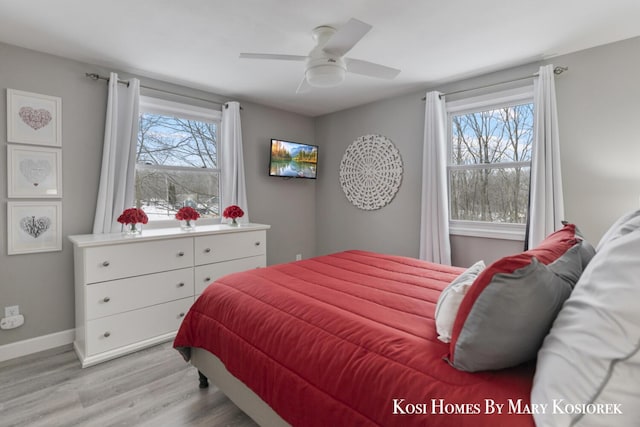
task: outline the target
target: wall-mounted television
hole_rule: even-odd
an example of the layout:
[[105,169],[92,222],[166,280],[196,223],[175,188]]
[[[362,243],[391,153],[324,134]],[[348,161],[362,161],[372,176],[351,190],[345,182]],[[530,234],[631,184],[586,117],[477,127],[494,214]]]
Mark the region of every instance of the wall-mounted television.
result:
[[314,145],[303,144],[301,143],[276,139],[271,139],[270,156],[269,175],[276,177],[317,179],[317,172],[318,147]]

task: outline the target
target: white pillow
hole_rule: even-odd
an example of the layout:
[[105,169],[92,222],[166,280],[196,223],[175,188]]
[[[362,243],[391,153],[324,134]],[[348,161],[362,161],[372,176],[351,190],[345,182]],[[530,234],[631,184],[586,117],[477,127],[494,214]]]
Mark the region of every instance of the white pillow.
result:
[[556,319],[539,352],[530,402],[535,405],[547,405],[546,412],[533,414],[537,427],[610,427],[638,427],[640,418],[640,279],[640,228],[631,227],[638,217],[630,217],[628,227],[621,223],[624,233],[614,232],[615,238],[606,240],[586,268]]
[[640,227],[640,210],[634,210],[620,217],[607,231],[600,240],[596,248],[597,252],[609,242],[639,227]]
[[451,335],[453,327],[459,307],[469,287],[472,285],[476,278],[486,267],[484,261],[480,260],[466,270],[449,284],[442,292],[439,297],[436,307],[435,314],[436,328],[438,335],[438,339],[443,342],[448,343],[451,341]]

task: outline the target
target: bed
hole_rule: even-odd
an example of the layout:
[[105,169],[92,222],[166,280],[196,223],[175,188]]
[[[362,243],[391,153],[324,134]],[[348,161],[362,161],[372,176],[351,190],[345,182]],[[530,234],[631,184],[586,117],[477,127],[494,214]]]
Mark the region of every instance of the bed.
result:
[[[531,250],[503,257],[486,267],[477,263],[465,270],[398,256],[361,251],[348,251],[226,276],[210,285],[187,313],[173,345],[201,372],[201,386],[210,379],[235,403],[262,426],[340,426],[519,427],[637,427],[640,423],[640,292],[640,210],[634,210],[617,219],[594,248],[573,224],[567,224]],[[459,299],[453,297],[461,288],[467,289]]]
[[225,276],[208,287],[184,319],[174,345],[203,375],[211,380],[242,409],[262,426],[410,426],[529,427],[536,424],[528,411],[535,365],[531,362],[501,370],[471,373],[455,369],[445,360],[450,346],[438,340],[434,323],[434,310],[442,290],[465,270],[461,268],[440,265],[405,257],[361,251],[348,251]]

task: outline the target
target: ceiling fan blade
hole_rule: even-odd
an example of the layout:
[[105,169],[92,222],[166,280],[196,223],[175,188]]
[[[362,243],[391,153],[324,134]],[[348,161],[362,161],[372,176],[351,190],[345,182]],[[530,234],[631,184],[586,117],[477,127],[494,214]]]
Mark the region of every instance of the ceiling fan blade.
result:
[[351,58],[344,58],[347,67],[347,71],[354,73],[378,78],[389,79],[395,78],[400,72],[400,70],[393,68],[370,62]]
[[276,54],[249,53],[240,53],[239,57],[247,59],[256,59],[279,60],[302,61],[307,60],[307,56],[294,55]]
[[357,42],[373,27],[368,24],[353,18],[351,18],[348,22],[339,29],[329,39],[322,49],[325,52],[331,55],[342,56],[352,49]]
[[296,90],[296,93],[307,93],[311,91],[311,87],[309,84],[305,75]]

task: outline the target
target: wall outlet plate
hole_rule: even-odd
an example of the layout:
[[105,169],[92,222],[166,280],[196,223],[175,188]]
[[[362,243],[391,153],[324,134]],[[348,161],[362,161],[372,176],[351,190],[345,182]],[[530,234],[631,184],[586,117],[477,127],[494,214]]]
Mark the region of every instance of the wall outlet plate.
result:
[[296,261],[298,261],[302,260],[302,254],[296,254]]
[[19,311],[19,306],[17,305],[13,306],[8,306],[4,308],[5,313],[5,317],[12,317],[17,316],[20,314]]

